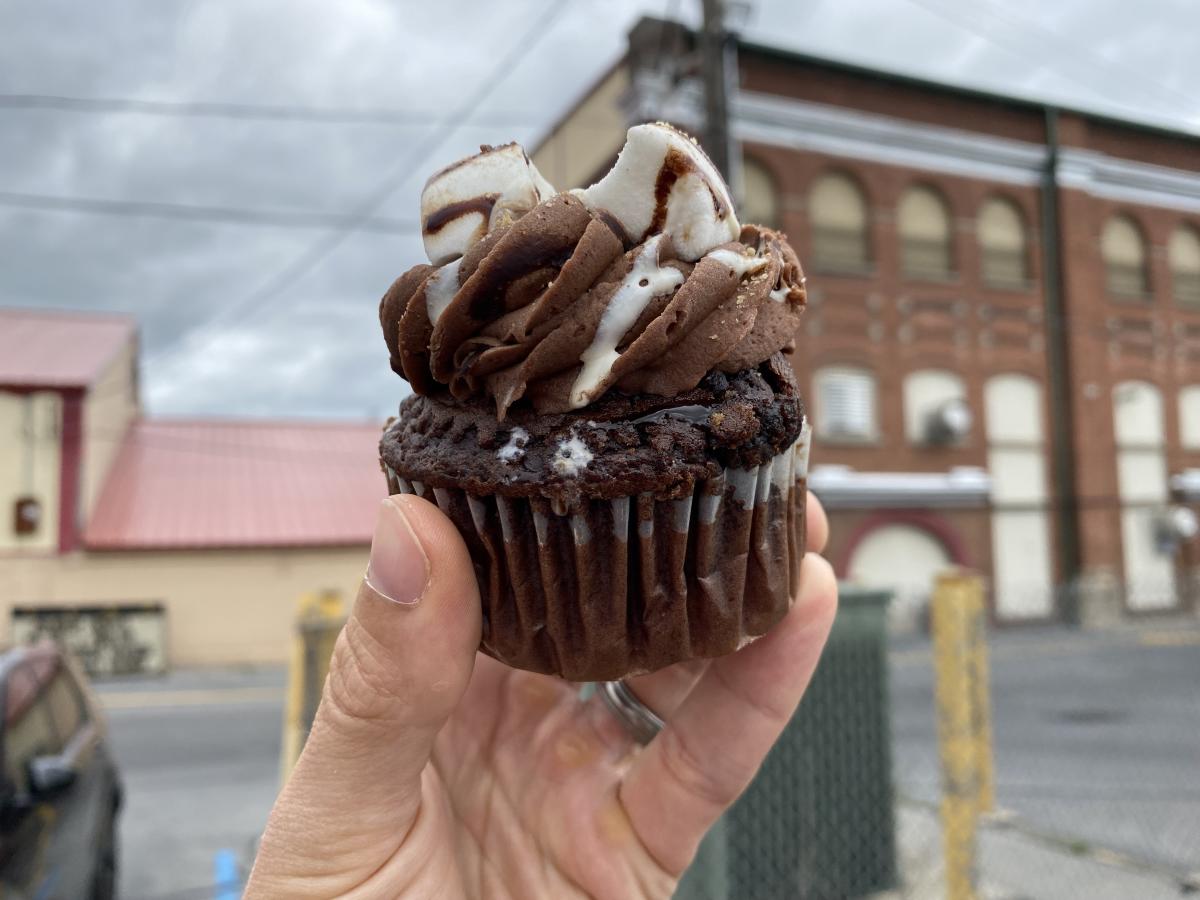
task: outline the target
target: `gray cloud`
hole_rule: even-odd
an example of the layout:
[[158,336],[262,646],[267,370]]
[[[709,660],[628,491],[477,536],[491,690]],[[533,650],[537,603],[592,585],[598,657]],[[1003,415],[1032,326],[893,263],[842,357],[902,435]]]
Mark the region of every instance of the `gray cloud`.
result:
[[[0,303],[15,305],[121,310],[140,316],[148,356],[147,393],[153,410],[183,413],[379,415],[393,408],[404,384],[389,372],[374,318],[377,299],[393,278],[422,256],[415,235],[357,233],[280,295],[227,321],[220,312],[258,290],[326,234],[320,231],[0,208]],[[45,1],[9,11],[0,40],[0,88],[5,92],[406,110],[424,114],[450,109],[477,86],[546,2],[492,4],[293,0],[211,4]],[[746,32],[751,39],[886,68],[1200,129],[1200,100],[1187,103],[1200,72],[1191,42],[1188,0],[1158,0],[1156,11],[1120,4],[979,0],[967,6],[946,0],[865,0],[856,4],[758,2]],[[433,126],[427,124],[327,124],[1,109],[0,114],[0,191],[331,213],[351,211]],[[694,20],[693,4],[616,0],[570,4],[529,57],[499,79],[477,123],[463,123],[386,198],[378,213],[404,221],[415,218],[417,193],[427,171],[486,142],[534,139],[621,51],[624,33],[639,14],[681,9]]]

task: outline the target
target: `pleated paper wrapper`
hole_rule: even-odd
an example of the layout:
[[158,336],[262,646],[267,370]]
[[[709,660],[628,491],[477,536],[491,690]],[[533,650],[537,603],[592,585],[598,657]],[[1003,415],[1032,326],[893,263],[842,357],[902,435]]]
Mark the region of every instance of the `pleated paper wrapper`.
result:
[[462,532],[476,568],[483,608],[482,651],[513,667],[581,681],[607,680],[650,671],[692,658],[722,656],[765,633],[787,613],[805,546],[805,495],[811,431],[807,422],[793,445],[764,465],[748,469],[726,468],[717,477],[697,482],[690,497],[663,500],[646,493],[612,500],[585,500],[569,508],[556,508],[549,499],[474,495],[403,478],[385,464],[390,493],[415,494],[437,504]]

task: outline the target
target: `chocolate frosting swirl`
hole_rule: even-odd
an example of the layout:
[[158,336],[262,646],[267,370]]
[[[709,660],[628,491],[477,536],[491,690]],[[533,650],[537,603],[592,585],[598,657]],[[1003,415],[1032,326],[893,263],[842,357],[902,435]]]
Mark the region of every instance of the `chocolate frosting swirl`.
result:
[[381,301],[380,316],[393,367],[421,394],[493,399],[499,421],[514,403],[524,402],[540,413],[562,413],[587,407],[609,391],[670,397],[693,389],[710,370],[731,373],[758,366],[791,342],[806,300],[800,262],[782,234],[763,227],[738,225],[725,181],[693,139],[664,123],[634,126],[610,173],[588,189],[556,194],[518,145],[484,146],[479,154],[434,173],[421,197],[423,237],[431,265],[417,265],[396,281]]
[[797,256],[779,232],[753,225],[743,226],[738,240],[722,244],[693,263],[678,259],[670,238],[659,233],[629,246],[603,213],[591,211],[574,195],[560,193],[523,215],[494,228],[459,260],[439,268],[419,264],[395,281],[381,302],[380,317],[393,369],[407,379],[418,394],[435,394],[446,388],[458,400],[486,394],[494,399],[499,420],[513,403],[526,399],[539,413],[564,412],[585,406],[610,389],[670,396],[694,388],[708,371],[736,372],[762,363],[792,340],[805,302],[804,279]]

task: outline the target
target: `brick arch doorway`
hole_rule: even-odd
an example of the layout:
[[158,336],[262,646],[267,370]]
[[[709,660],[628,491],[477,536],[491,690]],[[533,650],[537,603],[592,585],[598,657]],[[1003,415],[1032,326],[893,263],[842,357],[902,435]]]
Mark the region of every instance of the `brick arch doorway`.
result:
[[968,565],[963,546],[956,533],[937,518],[921,514],[880,514],[865,522],[850,539],[839,572],[848,582],[865,587],[890,589],[894,595],[889,611],[889,619],[894,628],[905,630],[921,627],[927,620],[929,600],[935,577],[950,567]]

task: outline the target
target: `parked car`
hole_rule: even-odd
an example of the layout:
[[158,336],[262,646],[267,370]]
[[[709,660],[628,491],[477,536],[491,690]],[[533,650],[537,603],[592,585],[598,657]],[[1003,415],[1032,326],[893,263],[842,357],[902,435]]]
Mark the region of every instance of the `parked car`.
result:
[[116,825],[122,799],[122,784],[106,739],[105,724],[84,675],[73,659],[50,642],[0,652],[0,750],[3,754],[0,787],[0,897],[109,900],[115,893],[117,850]]

